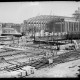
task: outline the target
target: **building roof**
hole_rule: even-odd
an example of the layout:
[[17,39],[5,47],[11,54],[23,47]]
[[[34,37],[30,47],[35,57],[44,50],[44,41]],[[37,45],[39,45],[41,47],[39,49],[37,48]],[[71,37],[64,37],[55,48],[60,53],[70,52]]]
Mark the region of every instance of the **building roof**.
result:
[[39,16],[33,17],[27,20],[24,20],[28,23],[40,23],[38,22],[42,23],[46,23],[49,22],[53,20],[57,20],[58,21],[62,19],[68,18],[72,18],[71,19],[75,17],[70,17],[60,16],[48,15],[41,15]]

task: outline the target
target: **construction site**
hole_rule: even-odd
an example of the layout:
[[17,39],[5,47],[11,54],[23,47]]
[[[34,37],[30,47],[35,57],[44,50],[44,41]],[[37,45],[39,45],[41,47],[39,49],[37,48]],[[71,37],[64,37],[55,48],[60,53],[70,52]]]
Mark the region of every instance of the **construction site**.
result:
[[[24,20],[24,23],[20,26],[24,25],[26,27],[22,27],[23,29],[23,34],[22,31],[20,32],[17,31],[20,25],[8,24],[7,27],[3,26],[0,26],[2,30],[2,32],[0,38],[0,78],[24,78],[33,77],[76,77],[80,72],[75,69],[76,70],[71,70],[73,71],[70,76],[70,71],[69,69],[68,71],[67,67],[71,68],[74,67],[80,67],[80,65],[78,64],[80,61],[80,19],[78,16],[79,20],[74,17],[55,16],[53,15],[41,15],[28,19],[29,20]],[[16,26],[18,27],[17,29],[10,27],[12,26]],[[80,8],[79,7],[78,12],[80,12]],[[79,15],[80,17],[80,13],[76,15]],[[65,74],[66,74],[66,76],[61,76],[64,75]],[[60,76],[60,75],[61,74],[63,75]],[[60,64],[65,64],[63,65]],[[69,75],[67,75],[68,73]],[[74,62],[75,61],[77,62]],[[70,63],[71,62],[73,63]],[[62,73],[65,73],[63,74]],[[73,74],[74,73],[76,74]],[[53,75],[54,73],[54,76]]]
[[[76,46],[74,49],[74,44],[66,43],[69,44],[65,46],[63,45],[59,46],[62,48],[60,50],[57,49],[57,46],[52,46],[45,44],[37,44],[31,43],[33,44],[26,44],[26,46],[16,46],[18,47],[14,46],[15,47],[7,45],[1,46],[0,51],[0,76],[3,77],[25,77],[30,75],[36,73],[36,71],[41,69],[44,68],[51,66],[54,66],[58,64],[67,62],[79,59],[80,58],[79,54],[80,56],[80,52],[79,47],[77,48]],[[65,48],[64,50],[63,48],[64,46]],[[76,45],[77,47],[77,44]]]

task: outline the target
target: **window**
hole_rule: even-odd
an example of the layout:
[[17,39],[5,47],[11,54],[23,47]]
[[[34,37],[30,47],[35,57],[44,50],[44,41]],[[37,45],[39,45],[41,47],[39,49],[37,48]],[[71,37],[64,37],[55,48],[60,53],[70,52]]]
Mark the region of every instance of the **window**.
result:
[[68,22],[66,22],[66,27],[68,32]]
[[74,31],[76,31],[76,23],[74,21]]
[[74,31],[74,23],[72,21],[72,31]]
[[69,31],[71,31],[72,33],[73,29],[73,23],[71,22],[69,22]]
[[76,22],[76,31],[78,31],[78,22]]
[[69,22],[69,31],[71,31],[71,22]]
[[71,31],[73,31],[73,23],[71,21]]
[[65,30],[65,27],[63,22],[62,24],[62,32],[66,31]]

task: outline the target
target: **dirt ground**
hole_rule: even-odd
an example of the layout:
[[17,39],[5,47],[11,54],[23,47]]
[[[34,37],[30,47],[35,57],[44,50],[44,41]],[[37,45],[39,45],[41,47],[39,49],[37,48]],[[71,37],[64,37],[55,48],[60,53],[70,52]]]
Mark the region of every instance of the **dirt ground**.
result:
[[63,79],[65,77],[66,78],[70,77],[71,78],[77,78],[78,76],[78,74],[80,74],[78,70],[79,70],[79,67],[77,66],[80,66],[80,59],[78,60],[72,61],[64,63],[59,64],[54,66],[52,66],[38,70],[33,74],[27,77],[37,77],[44,78],[42,77],[53,78],[55,77],[56,78],[62,77]]

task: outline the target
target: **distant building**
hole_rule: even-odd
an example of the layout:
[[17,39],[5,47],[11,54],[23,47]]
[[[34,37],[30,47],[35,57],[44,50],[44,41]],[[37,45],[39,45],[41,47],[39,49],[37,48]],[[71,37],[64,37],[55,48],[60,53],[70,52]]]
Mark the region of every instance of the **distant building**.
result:
[[[63,32],[61,33],[65,32],[66,34],[67,30],[66,27],[63,26],[69,24],[67,23],[63,23],[68,21],[69,22],[78,22],[74,20],[76,19],[73,17],[57,16],[51,15],[41,15],[39,16],[38,16],[31,18],[27,20],[24,20],[24,25],[27,25],[24,27],[28,28],[28,31],[32,32],[30,31],[31,29],[34,34],[34,32],[37,33],[35,32],[40,33],[38,34],[45,36],[43,35],[47,32],[52,33],[53,31],[53,34],[57,33],[61,34],[58,32]],[[27,28],[26,31],[27,33]],[[60,22],[60,23],[59,24],[59,22]]]
[[11,34],[17,35],[19,35],[17,34],[21,35],[21,24],[8,23],[0,23],[0,35],[10,34],[13,35]]
[[19,33],[16,29],[12,28],[2,28],[2,33],[5,34],[14,34],[14,33],[18,34]]
[[2,23],[0,23],[0,37],[2,33]]
[[77,9],[73,15],[73,17],[60,16],[50,15],[42,15],[30,18],[31,19],[25,20],[24,21],[24,26],[25,24],[24,29],[26,33],[31,33],[33,35],[35,32],[35,36],[39,36],[37,35],[42,36],[50,35],[54,35],[58,36],[56,35],[62,36],[60,35],[70,34],[68,33],[72,34],[76,33],[80,33],[80,8],[78,8],[78,11]]
[[12,28],[16,29],[17,32],[21,32],[21,24],[9,23],[3,23],[2,26],[2,28]]

